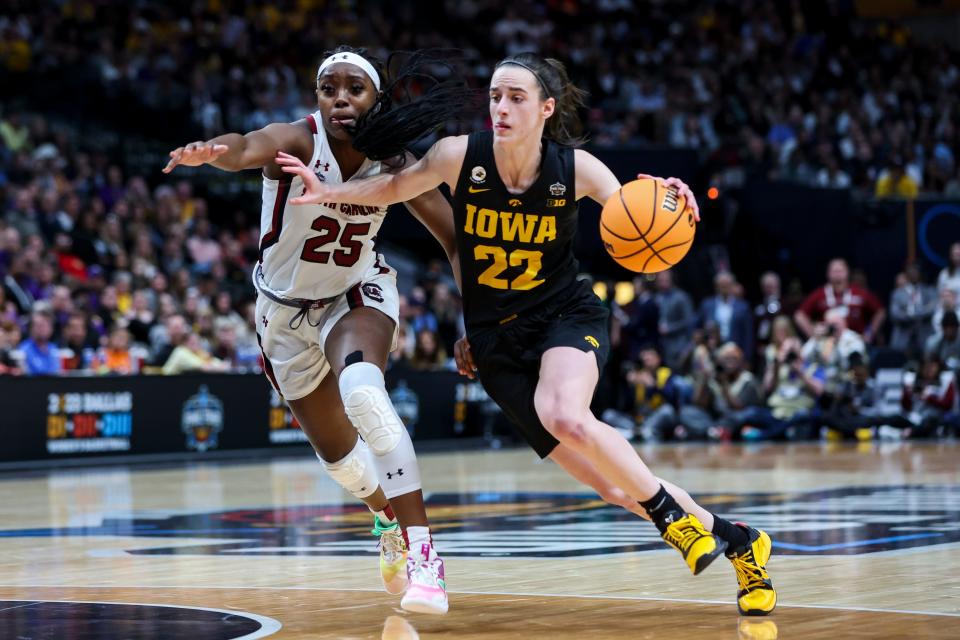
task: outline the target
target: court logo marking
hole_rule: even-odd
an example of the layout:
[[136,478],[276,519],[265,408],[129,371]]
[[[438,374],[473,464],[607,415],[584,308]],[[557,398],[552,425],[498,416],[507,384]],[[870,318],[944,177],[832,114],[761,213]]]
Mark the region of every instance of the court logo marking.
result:
[[[696,496],[703,506],[731,519],[746,521],[771,533],[776,555],[855,555],[939,545],[960,541],[960,486],[912,486],[848,487],[817,491],[768,494],[709,494]],[[445,556],[570,557],[657,551],[667,549],[653,526],[618,507],[611,506],[588,494],[491,492],[470,494],[432,494],[426,502]],[[370,535],[371,513],[362,505],[343,505],[311,505],[171,515],[158,518],[119,518],[105,520],[97,527],[0,531],[0,537],[61,536],[114,536],[158,539],[155,547],[127,551],[137,555],[376,555],[376,539]],[[173,538],[211,538],[209,542],[173,547],[163,540]]]

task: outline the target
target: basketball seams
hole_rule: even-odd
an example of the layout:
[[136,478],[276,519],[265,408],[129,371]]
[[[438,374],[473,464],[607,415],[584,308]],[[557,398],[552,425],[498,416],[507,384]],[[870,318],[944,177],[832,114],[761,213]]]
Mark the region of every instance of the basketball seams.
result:
[[[632,253],[621,255],[610,254],[613,259],[620,260],[627,259],[638,255],[648,250],[646,247]],[[661,252],[676,248],[681,247],[692,242],[693,238],[691,238],[682,242],[657,249]],[[667,261],[663,260],[669,264],[674,264]]]
[[658,183],[656,179],[652,180],[654,184],[652,210],[652,213],[649,226],[646,232],[642,233],[645,236],[650,233],[650,232],[654,227],[657,215],[658,205]]
[[[637,231],[641,236],[638,240],[642,240],[653,253],[665,263],[668,263],[659,254],[658,250],[647,240],[644,234],[640,230],[637,224],[633,218],[629,208],[623,196],[623,188],[622,186],[618,193],[625,213]],[[656,190],[656,181],[654,181],[655,192]],[[654,212],[654,219],[656,214],[655,212]]]
[[685,199],[684,204],[684,208],[681,212],[666,230],[665,230],[656,238],[651,242],[655,245],[659,240],[663,238],[684,218],[683,214],[686,210],[687,203]]
[[608,233],[617,239],[629,242],[635,242],[643,239],[642,235],[635,237],[631,238],[622,236],[615,232],[601,220],[600,224],[603,229]]
[[[656,238],[648,239],[656,225],[659,193],[659,186],[654,179],[653,190],[653,207],[650,216],[648,228],[645,232],[641,230],[628,205],[624,192],[627,187],[631,187],[630,197],[636,200],[642,190],[642,182],[638,180],[638,187],[634,187],[630,184],[621,186],[618,193],[622,209],[619,213],[613,208],[608,214],[617,217],[625,215],[638,235],[634,238],[628,237],[614,231],[601,216],[600,225],[601,235],[605,237],[604,242],[612,258],[629,270],[650,273],[660,271],[674,266],[683,258],[694,239],[693,235],[681,242],[674,243],[664,247],[657,247],[658,243],[671,234],[677,223],[690,217],[684,215],[688,209],[686,198],[680,212]],[[641,243],[641,249],[622,255],[617,255],[613,252],[614,244],[625,244],[629,252],[630,244]],[[675,249],[680,249],[681,255],[674,261],[666,258],[665,254]],[[655,265],[654,271],[649,270],[654,258],[658,259],[662,265]],[[618,229],[624,226],[618,219],[617,224]],[[644,258],[643,254],[649,251],[649,255]],[[632,266],[628,266],[624,261],[629,261]]]

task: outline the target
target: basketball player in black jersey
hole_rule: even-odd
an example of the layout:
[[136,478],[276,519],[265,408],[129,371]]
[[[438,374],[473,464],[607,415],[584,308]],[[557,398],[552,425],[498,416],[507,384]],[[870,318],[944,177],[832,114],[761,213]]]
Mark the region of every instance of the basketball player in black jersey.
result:
[[[719,518],[697,505],[685,491],[654,476],[623,436],[594,417],[588,408],[609,349],[608,313],[587,285],[577,281],[578,266],[572,250],[578,200],[587,196],[602,204],[621,187],[614,174],[598,159],[575,146],[580,143],[577,109],[582,103],[582,92],[571,84],[561,63],[521,53],[501,61],[496,67],[488,90],[493,131],[440,139],[421,160],[397,173],[336,185],[321,184],[297,158],[280,153],[276,162],[286,171],[302,176],[307,191],[298,200],[307,203],[335,200],[367,205],[400,202],[445,183],[451,188],[468,341],[458,344],[458,363],[465,374],[477,370],[484,387],[542,457],[550,457],[575,477],[596,489],[601,496],[653,521],[666,542],[681,552],[692,573],[698,574],[725,550],[739,576],[738,609],[745,615],[765,615],[774,609],[777,597],[764,566],[770,554],[771,541],[767,533]],[[686,196],[693,196],[680,180],[667,181]]]

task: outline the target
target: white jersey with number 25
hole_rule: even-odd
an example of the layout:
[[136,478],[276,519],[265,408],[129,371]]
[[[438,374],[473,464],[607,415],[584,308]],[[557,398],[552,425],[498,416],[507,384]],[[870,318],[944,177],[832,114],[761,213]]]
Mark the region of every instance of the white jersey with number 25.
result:
[[[387,207],[352,205],[348,203],[330,203],[299,205],[289,204],[290,199],[302,194],[304,188],[301,178],[287,174],[277,181],[263,177],[259,263],[255,269],[263,275],[256,282],[258,287],[283,298],[316,300],[339,295],[358,282],[377,260],[374,248],[375,238],[387,212]],[[342,174],[330,147],[318,111],[306,117],[313,133],[314,149],[308,165],[323,182],[343,183]],[[380,173],[382,163],[366,159],[351,180],[366,178]]]

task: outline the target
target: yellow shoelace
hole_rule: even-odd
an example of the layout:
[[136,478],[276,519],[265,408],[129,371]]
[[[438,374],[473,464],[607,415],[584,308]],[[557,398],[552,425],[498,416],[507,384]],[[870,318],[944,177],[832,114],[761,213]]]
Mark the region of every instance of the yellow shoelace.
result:
[[768,574],[765,569],[759,566],[754,560],[753,552],[751,550],[739,557],[734,558],[733,563],[741,590],[748,591],[758,587],[763,587],[767,586],[765,581],[769,578]]
[[703,533],[693,523],[682,525],[678,527],[672,527],[667,529],[667,541],[685,553],[697,538],[703,537]]

